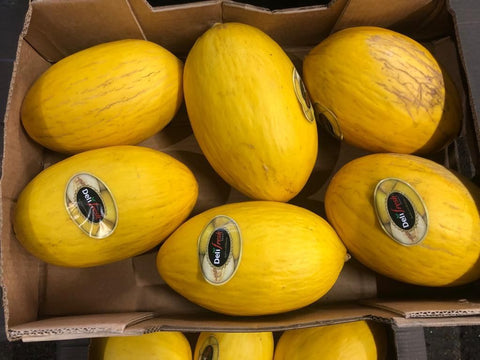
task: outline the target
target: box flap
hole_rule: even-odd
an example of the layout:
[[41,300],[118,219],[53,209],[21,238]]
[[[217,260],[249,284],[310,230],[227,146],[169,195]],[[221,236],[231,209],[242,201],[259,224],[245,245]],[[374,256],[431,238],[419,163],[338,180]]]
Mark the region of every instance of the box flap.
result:
[[418,39],[423,38],[434,38],[447,35],[448,26],[443,26],[448,19],[448,13],[445,11],[444,0],[427,0],[405,1],[375,0],[350,0],[344,11],[335,25],[333,31],[337,31],[348,27],[365,25],[385,27],[394,30],[402,32]]
[[[4,124],[4,140],[2,163],[2,176],[0,184],[2,200],[1,213],[1,228],[2,232],[1,251],[1,275],[6,326],[34,320],[37,316],[40,274],[43,267],[42,263],[27,253],[21,246],[14,235],[12,227],[12,217],[15,200],[21,190],[31,178],[41,170],[43,152],[37,143],[35,144],[27,138],[22,128],[19,117],[23,96],[33,80],[40,73],[46,70],[49,64],[39,57],[29,44],[20,39],[13,71]],[[15,261],[9,261],[5,259],[15,259]]]
[[468,88],[468,100],[469,109],[473,116],[472,126],[471,130],[474,135],[476,151],[476,158],[472,159],[477,171],[476,175],[477,183],[480,183],[480,175],[477,170],[480,169],[480,102],[477,100],[480,99],[480,66],[478,59],[480,56],[480,48],[478,45],[478,35],[480,32],[480,10],[477,1],[473,0],[466,1],[452,0],[448,0],[448,7],[453,17],[453,20],[455,25],[458,51],[465,74],[464,80]]
[[23,324],[12,327],[8,330],[8,335],[11,340],[22,338],[23,341],[43,341],[79,338],[85,338],[85,335],[92,337],[106,336],[106,334],[122,334],[128,326],[151,318],[155,315],[150,312],[140,312],[136,313],[108,314],[74,316],[56,317]]
[[406,329],[420,327],[418,328],[431,327],[440,327],[453,326],[457,327],[462,326],[476,326],[480,325],[480,316],[461,316],[459,317],[455,316],[453,317],[427,318],[410,318],[406,319],[401,317],[396,317],[392,318],[392,323],[395,328],[404,328]]
[[39,52],[41,48],[41,54],[47,61],[54,62],[75,52],[100,43],[129,38],[141,39],[145,37],[139,26],[127,0],[96,0],[70,1],[38,0],[31,3],[33,9],[29,27],[25,39]]
[[[152,311],[160,315],[181,315],[189,317],[193,314],[203,315],[212,313],[192,303],[172,290],[159,275],[155,265],[156,255],[156,249],[142,255],[103,266],[78,269],[46,265],[44,284],[44,297],[39,306],[39,312],[41,316],[54,316],[93,313],[145,311]],[[352,259],[346,263],[337,281],[327,294],[317,301],[317,304],[329,304],[338,302],[355,301],[361,299],[368,299],[376,296],[377,282],[376,274]]]
[[311,46],[315,46],[329,34],[339,15],[344,9],[347,0],[337,0],[329,3],[329,6],[322,5],[273,11],[256,7],[238,2],[230,1],[225,1],[223,9],[223,22],[236,21],[252,25],[262,30],[268,34],[283,47],[288,48]]
[[192,314],[187,317],[183,315],[156,315],[152,312],[145,312],[89,315],[54,317],[15,326],[8,330],[9,340],[39,341],[63,340],[90,337],[123,336],[131,336],[160,331],[180,331],[186,333],[205,331],[225,331],[234,332],[243,331],[247,332],[256,331],[281,331],[289,329],[318,326],[361,320],[369,320],[390,323],[393,314],[388,311],[345,303],[343,304],[321,305],[317,304],[300,310],[273,316],[245,317],[236,317],[218,314]]
[[479,132],[474,129],[474,122],[472,119],[472,112],[470,108],[469,90],[464,83],[464,74],[462,61],[459,56],[457,43],[454,35],[446,38],[442,38],[427,44],[427,46],[454,82],[461,97],[463,113],[464,117],[461,131],[449,148],[449,156],[446,157],[447,162],[445,165],[453,169],[470,178],[475,176],[479,156],[478,143],[475,136]]
[[480,315],[480,302],[465,299],[455,300],[444,300],[440,301],[428,300],[374,300],[362,301],[363,304],[387,310],[402,316],[407,319],[414,318],[434,318],[455,317]]
[[237,332],[242,331],[246,332],[253,331],[276,331],[325,325],[360,320],[374,320],[389,323],[393,313],[380,309],[371,308],[349,303],[341,303],[339,304],[315,304],[305,308],[290,312],[271,316],[245,317],[236,317],[210,313],[206,315],[194,314],[187,318],[183,316],[168,316],[156,317],[129,327],[124,333],[133,334],[173,330],[187,332],[195,332],[211,330],[218,331]]
[[194,3],[161,7],[161,11],[153,7],[145,0],[129,0],[134,13],[145,35],[146,39],[157,43],[181,57],[185,57],[187,52],[199,36],[215,23],[222,21],[222,8],[221,1],[202,1]]
[[[327,6],[322,5],[281,10],[270,10],[234,1],[205,1],[160,7],[152,7],[147,0],[130,0],[132,8],[145,34],[146,38],[160,44],[181,57],[185,57],[187,53],[198,37],[216,22],[240,22],[255,26],[270,35],[281,45],[288,48],[302,46],[310,46],[315,45],[329,33],[347,0],[339,0],[333,1]],[[157,31],[161,25],[163,31]]]

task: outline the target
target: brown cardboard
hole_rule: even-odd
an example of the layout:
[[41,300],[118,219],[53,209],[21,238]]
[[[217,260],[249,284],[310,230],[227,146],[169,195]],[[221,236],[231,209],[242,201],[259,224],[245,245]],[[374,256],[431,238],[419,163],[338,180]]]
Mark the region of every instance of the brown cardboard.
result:
[[[425,6],[431,6],[434,2],[426,0],[406,2],[402,1],[385,1],[365,0],[361,1],[355,0],[351,0],[339,19],[335,25],[334,31],[353,26],[359,26],[367,24],[374,26],[389,27],[402,21],[404,21],[417,12],[422,10]],[[375,12],[371,10],[375,8]]]
[[[156,252],[152,251],[143,255],[104,266],[82,269],[64,268],[48,265],[44,273],[45,293],[42,301],[39,305],[39,312],[45,316],[55,316],[115,312],[144,311],[152,311],[159,315],[190,315],[210,313],[202,308],[191,303],[170,289],[156,271],[155,262]],[[327,304],[352,300],[369,299],[376,296],[376,275],[352,259],[346,264],[339,278],[331,290],[317,302]],[[120,273],[123,281],[117,281]],[[61,298],[55,295],[62,294]]]
[[478,326],[480,319],[478,316],[465,316],[463,317],[443,317],[421,318],[414,318],[406,319],[402,317],[396,317],[393,319],[396,327],[401,328],[426,327],[444,327],[449,326],[454,327],[459,326]]
[[[280,330],[299,327],[322,325],[359,319],[370,319],[397,324],[404,320],[448,317],[449,321],[479,323],[480,303],[475,302],[475,287],[460,288],[454,300],[438,291],[421,301],[415,294],[428,294],[429,290],[407,287],[410,292],[403,294],[394,291],[395,283],[378,277],[352,260],[348,262],[333,289],[322,300],[305,308],[279,315],[250,318],[227,317],[215,314],[190,303],[169,289],[153,268],[156,248],[140,256],[104,266],[86,269],[69,269],[45,264],[27,253],[16,240],[11,227],[11,218],[15,200],[25,184],[42,169],[64,157],[37,146],[27,137],[20,124],[19,111],[24,94],[33,81],[54,61],[83,48],[106,41],[124,38],[145,38],[169,47],[180,57],[184,57],[197,37],[215,21],[241,21],[258,26],[280,42],[298,67],[305,52],[332,31],[351,25],[367,24],[403,28],[416,35],[409,24],[422,18],[418,34],[452,73],[465,99],[465,126],[459,139],[446,150],[434,155],[436,159],[472,177],[478,170],[478,143],[472,122],[475,117],[462,62],[458,52],[456,35],[450,21],[445,21],[446,8],[442,1],[418,0],[406,2],[365,2],[357,0],[334,1],[328,6],[270,11],[230,1],[209,1],[192,4],[152,8],[145,0],[37,0],[32,2],[19,46],[5,121],[4,152],[1,185],[2,200],[1,241],[2,282],[7,331],[10,340],[37,341],[139,333],[171,329],[194,332],[206,329],[231,331]],[[191,215],[217,205],[247,199],[227,185],[213,170],[203,156],[192,134],[184,106],[166,129],[140,144],[167,152],[190,167],[199,181],[200,197]],[[326,186],[333,173],[347,161],[366,152],[341,143],[329,136],[323,128],[319,128],[321,154],[311,177],[303,192],[291,202],[323,215],[323,198]],[[470,168],[458,156],[460,147],[468,152]]]
[[219,314],[214,314],[192,315],[188,317],[171,315],[162,318],[156,317],[137,324],[128,329],[128,331],[143,328],[145,332],[151,332],[167,330],[178,329],[184,332],[197,332],[212,329],[216,331],[237,332],[246,332],[263,330],[268,331],[280,331],[298,328],[324,325],[343,322],[349,322],[362,319],[366,319],[389,322],[392,314],[381,309],[374,309],[346,303],[324,305],[314,304],[305,308],[273,316],[253,317],[238,317],[226,316]]
[[477,149],[473,153],[472,163],[471,167],[476,169],[471,177],[479,178],[480,174],[478,169],[480,168],[480,105],[478,101],[480,90],[480,85],[478,81],[480,71],[477,60],[479,55],[479,51],[476,37],[471,35],[478,33],[479,29],[478,14],[478,8],[473,7],[476,3],[472,1],[468,1],[460,2],[456,0],[449,0],[448,7],[453,16],[453,21],[455,29],[455,36],[458,49],[458,55],[461,60],[464,69],[470,75],[463,79],[469,89],[468,96],[468,114],[472,116],[466,123],[471,136],[470,146]]
[[[41,49],[42,56],[47,60],[52,62],[57,61],[63,57],[79,50],[99,43],[111,41],[120,37],[125,38],[144,38],[143,33],[131,11],[129,2],[125,0],[119,0],[114,2],[93,0],[65,2],[52,1],[32,1],[32,9],[36,15],[31,18],[27,33],[25,38],[34,49]],[[108,16],[94,16],[94,14],[108,14]],[[82,19],[81,23],[77,19]]]
[[58,340],[64,337],[70,339],[78,337],[83,338],[87,333],[89,337],[101,337],[107,334],[115,334],[119,335],[124,333],[127,327],[152,318],[155,314],[147,312],[138,312],[134,313],[110,314],[74,316],[67,316],[59,318],[39,320],[33,323],[29,323],[17,326],[13,330],[25,341],[32,339],[43,339],[41,341]]
[[363,301],[364,304],[369,305],[390,311],[396,313],[404,318],[432,318],[455,317],[480,315],[480,302],[466,300],[468,299],[450,300],[442,299],[441,301],[423,300],[412,300],[408,301],[402,300],[380,300]]
[[335,0],[330,2],[328,6],[321,6],[270,11],[266,9],[260,9],[237,2],[229,1],[224,2],[223,16],[224,22],[235,21],[248,23],[272,35],[275,40],[286,48],[292,49],[301,46],[313,46],[317,44],[319,38],[323,38],[328,35],[338,16],[345,7],[347,0]]
[[106,314],[58,317],[28,323],[12,327],[9,334],[27,341],[39,341],[126,335],[126,336],[161,331],[181,331],[185,333],[196,333],[209,330],[230,332],[273,331],[280,331],[297,328],[326,325],[335,323],[356,321],[361,319],[387,322],[392,313],[377,309],[373,309],[347,304],[338,304],[319,307],[313,306],[273,317],[251,318],[238,318],[215,314],[193,314],[187,317],[173,314],[168,316],[160,317],[153,313],[144,312],[116,314]]
[[430,40],[448,35],[448,24],[451,18],[447,11],[444,0],[437,1],[423,0],[419,1],[357,0],[350,0],[347,6],[339,18],[334,27],[333,31],[337,31],[347,27],[367,25],[385,27],[413,36],[419,40]]
[[[186,56],[185,49],[189,49],[193,44],[198,36],[215,23],[222,21],[222,1],[203,1],[192,4],[187,4],[166,6],[160,11],[154,8],[145,0],[132,0],[130,2],[133,12],[145,34],[146,38],[163,46],[180,56]],[[164,31],[158,31],[159,23],[166,30]],[[184,24],[188,23],[192,25],[185,28]]]
[[[19,187],[25,186],[29,178],[42,169],[42,149],[27,139],[19,127],[15,124],[18,120],[18,114],[21,104],[21,100],[30,82],[36,77],[38,73],[46,70],[48,65],[44,60],[40,58],[26,42],[21,40],[17,54],[17,60],[15,64],[13,78],[20,74],[25,78],[25,82],[19,82],[16,86],[11,88],[5,117],[4,146],[8,146],[12,152],[19,154],[17,158],[3,157],[2,185],[1,189],[2,197],[2,229],[8,229],[2,233],[2,249],[1,253],[2,265],[2,278],[4,289],[5,318],[18,323],[25,322],[37,316],[39,294],[38,292],[40,280],[39,274],[42,264],[26,254],[15,239],[11,230],[11,216],[15,200],[18,195]],[[9,299],[24,311],[14,312],[10,315]],[[6,168],[19,175],[15,177],[5,176]],[[5,261],[6,258],[16,260],[12,261]],[[10,299],[6,293],[10,293]],[[17,165],[22,162],[22,166]]]

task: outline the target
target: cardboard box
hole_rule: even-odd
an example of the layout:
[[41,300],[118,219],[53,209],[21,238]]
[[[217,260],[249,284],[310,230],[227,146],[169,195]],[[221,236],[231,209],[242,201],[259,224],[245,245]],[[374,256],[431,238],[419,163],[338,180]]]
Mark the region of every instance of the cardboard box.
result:
[[[44,168],[63,158],[31,141],[22,128],[19,116],[22,100],[31,83],[54,62],[77,51],[99,43],[126,38],[145,38],[160,44],[184,59],[196,38],[216,22],[238,21],[256,26],[271,35],[291,56],[297,67],[308,50],[334,31],[355,25],[375,25],[390,28],[408,35],[425,44],[448,70],[462,91],[465,110],[464,126],[460,135],[446,150],[434,155],[433,159],[478,180],[480,131],[478,122],[480,73],[476,60],[479,50],[475,41],[478,30],[477,19],[471,14],[478,14],[479,6],[471,0],[468,8],[458,0],[448,2],[431,0],[398,1],[380,0],[336,0],[329,4],[273,11],[233,1],[204,1],[180,5],[153,7],[144,0],[36,0],[31,2],[19,43],[5,119],[4,151],[1,183],[2,205],[1,228],[2,233],[1,252],[2,283],[7,335],[10,340],[39,341],[140,334],[153,331],[174,330],[195,333],[203,330],[234,331],[282,330],[366,319],[383,322],[393,328],[398,359],[423,358],[424,348],[411,346],[419,329],[426,326],[480,325],[480,306],[477,283],[455,288],[433,289],[402,284],[375,274],[352,259],[346,265],[336,285],[325,297],[308,307],[279,315],[250,318],[232,317],[215,314],[192,304],[168,288],[156,272],[154,264],[156,249],[136,257],[108,265],[84,269],[63,268],[46,264],[27,253],[15,238],[11,224],[16,198],[25,185]],[[192,215],[216,205],[246,199],[227,185],[215,174],[202,154],[193,136],[183,107],[167,129],[140,144],[167,152],[191,167],[200,183],[200,197]],[[324,192],[330,176],[346,161],[366,153],[339,142],[320,129],[320,156],[310,181],[303,192],[292,202],[322,214]]]

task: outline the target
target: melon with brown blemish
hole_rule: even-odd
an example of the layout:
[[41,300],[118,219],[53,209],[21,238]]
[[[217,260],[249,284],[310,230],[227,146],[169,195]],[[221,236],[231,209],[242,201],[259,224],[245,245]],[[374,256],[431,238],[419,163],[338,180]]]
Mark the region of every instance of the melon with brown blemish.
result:
[[317,111],[324,116],[335,134],[349,144],[374,152],[388,152],[425,154],[437,151],[452,141],[459,133],[462,121],[462,108],[458,92],[450,77],[441,67],[430,51],[418,42],[402,34],[383,28],[367,26],[346,28],[331,35],[311,50],[304,60],[303,67],[303,79]]

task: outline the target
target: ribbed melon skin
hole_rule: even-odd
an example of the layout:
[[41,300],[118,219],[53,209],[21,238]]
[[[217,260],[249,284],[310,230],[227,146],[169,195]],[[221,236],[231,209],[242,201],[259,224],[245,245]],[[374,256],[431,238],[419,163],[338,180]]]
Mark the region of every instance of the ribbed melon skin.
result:
[[295,92],[294,75],[295,67],[283,49],[269,36],[255,27],[238,23],[224,23],[213,26],[199,37],[189,53],[185,63],[184,78],[185,103],[194,134],[204,154],[217,173],[230,185],[254,200],[288,201],[300,192],[311,174],[317,157],[318,145],[317,129],[312,109],[310,121],[306,116]]
[[[325,197],[325,207],[328,219],[352,255],[368,267],[381,274],[403,282],[426,286],[450,286],[464,284],[480,278],[480,189],[469,180],[428,159],[406,154],[371,154],[351,161],[342,167],[333,177],[327,189]],[[413,187],[424,202],[428,215],[428,232],[419,244],[406,246],[395,241],[382,229],[374,207],[374,190],[379,181],[386,178],[402,179]]]
[[[16,237],[27,250],[40,259],[52,264],[71,267],[83,267],[100,265],[128,258],[153,248],[160,243],[169,235],[188,217],[196,202],[198,195],[198,184],[192,172],[183,164],[169,155],[156,150],[138,146],[115,146],[83,152],[61,161],[45,169],[29,182],[19,195],[15,209],[14,226]],[[111,234],[102,238],[95,238],[84,232],[72,218],[66,206],[66,187],[70,179],[80,173],[92,174],[106,185],[114,200],[116,208],[110,206],[107,197],[103,196],[106,212],[105,219],[112,217],[116,219],[116,226]]]
[[274,360],[316,360],[320,358],[324,360],[382,360],[386,359],[387,341],[385,329],[379,324],[373,322],[360,320],[352,322],[299,329],[289,330],[285,331],[280,337],[276,346]]
[[357,26],[341,30],[332,34],[313,48],[303,61],[303,78],[315,106],[330,122],[339,135],[349,144],[374,152],[385,152],[427,154],[437,151],[452,141],[460,132],[463,118],[462,107],[458,91],[448,74],[440,65],[428,49],[418,42],[402,34],[388,29],[371,26]]
[[101,44],[83,50],[66,57],[54,64],[34,82],[24,98],[21,111],[22,124],[31,138],[45,147],[58,152],[70,154],[102,147],[118,145],[135,145],[163,129],[173,118],[183,101],[183,63],[173,54],[161,46],[146,40],[125,39]]
[[192,351],[189,341],[183,333],[174,331],[164,331],[147,334],[132,336],[122,336],[92,339],[91,345],[89,351],[89,359],[94,360],[128,360],[132,359],[153,360],[192,360]]
[[250,332],[246,333],[238,332],[201,332],[196,342],[194,354],[194,360],[203,360],[206,358],[201,356],[206,355],[201,351],[210,345],[214,348],[212,360],[272,360],[274,351],[274,338],[272,332]]
[[[287,203],[268,201],[249,201],[223,205],[203,212],[183,223],[161,246],[157,256],[157,268],[161,276],[170,287],[194,303],[216,312],[240,316],[273,314],[297,309],[310,304],[321,298],[335,283],[344,264],[346,251],[344,246],[333,229],[323,218],[308,210]],[[236,271],[228,281],[222,284],[213,284],[205,280],[199,258],[198,239],[207,225],[218,215],[227,216],[234,220],[238,226],[242,240],[240,260]]]

